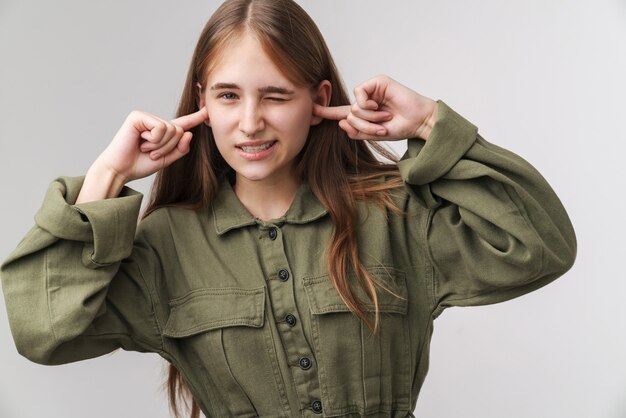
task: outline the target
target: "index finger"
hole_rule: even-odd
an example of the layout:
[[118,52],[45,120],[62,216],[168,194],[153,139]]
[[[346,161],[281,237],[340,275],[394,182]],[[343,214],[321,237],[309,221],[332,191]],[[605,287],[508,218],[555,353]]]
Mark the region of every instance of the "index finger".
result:
[[338,120],[346,119],[350,112],[350,105],[338,106],[332,107],[328,107],[324,106],[314,103],[313,112],[314,115],[325,119]]
[[182,128],[186,131],[200,124],[206,120],[208,120],[208,112],[205,106],[201,108],[201,109],[193,113],[179,117],[170,121],[172,123]]

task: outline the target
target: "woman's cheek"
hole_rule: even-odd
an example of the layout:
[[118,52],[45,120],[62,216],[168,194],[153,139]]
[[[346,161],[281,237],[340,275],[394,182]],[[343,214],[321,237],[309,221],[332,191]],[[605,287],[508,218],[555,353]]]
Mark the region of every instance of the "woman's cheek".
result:
[[280,130],[286,132],[288,132],[292,135],[298,133],[298,132],[306,134],[310,125],[310,117],[312,113],[312,107],[308,109],[302,106],[296,106],[290,107],[286,106],[282,108],[278,106],[271,111],[272,124]]
[[232,117],[232,112],[225,111],[221,109],[211,108],[213,109],[207,107],[207,109],[211,123],[211,127],[214,135],[216,139],[221,138],[226,134],[228,130],[228,126],[233,124]]

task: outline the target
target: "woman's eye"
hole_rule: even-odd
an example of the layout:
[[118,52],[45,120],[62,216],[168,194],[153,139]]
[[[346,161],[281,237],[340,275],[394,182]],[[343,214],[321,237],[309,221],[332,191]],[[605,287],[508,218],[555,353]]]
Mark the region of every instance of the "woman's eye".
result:
[[280,97],[267,97],[267,99],[274,101],[280,102],[284,102],[288,100],[287,99]]
[[237,96],[236,94],[227,92],[228,93],[223,93],[218,97],[228,100],[233,100],[237,98]]

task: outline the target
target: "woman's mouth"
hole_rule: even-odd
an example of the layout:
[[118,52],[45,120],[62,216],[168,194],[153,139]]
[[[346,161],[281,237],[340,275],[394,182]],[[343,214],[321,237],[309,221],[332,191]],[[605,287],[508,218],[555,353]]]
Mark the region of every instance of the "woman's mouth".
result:
[[267,157],[272,154],[275,145],[277,141],[267,141],[259,143],[250,142],[248,143],[243,143],[236,146],[240,155],[246,159],[254,161],[262,159]]
[[265,150],[269,148],[273,145],[275,141],[270,141],[272,142],[269,142],[257,145],[243,145],[238,148],[240,148],[244,151],[248,153],[254,153],[259,152]]

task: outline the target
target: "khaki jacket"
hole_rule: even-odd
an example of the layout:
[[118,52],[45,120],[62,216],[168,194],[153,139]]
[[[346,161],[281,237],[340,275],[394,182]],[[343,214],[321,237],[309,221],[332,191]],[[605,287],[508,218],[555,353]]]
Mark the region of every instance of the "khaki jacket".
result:
[[[490,304],[517,297],[545,285],[567,271],[575,261],[576,241],[572,225],[556,194],[538,172],[523,159],[482,139],[473,125],[440,101],[437,121],[428,141],[408,139],[408,150],[398,165],[406,185],[395,198],[404,215],[360,205],[359,255],[373,277],[387,285],[402,298],[380,291],[381,331],[376,337],[344,305],[328,278],[324,253],[333,229],[329,214],[305,183],[301,186],[290,209],[282,218],[267,222],[255,219],[241,204],[227,182],[209,208],[197,211],[179,208],[160,208],[137,224],[142,195],[126,186],[118,198],[74,205],[84,177],[63,177],[52,182],[32,228],[0,269],[11,328],[19,353],[41,364],[59,364],[100,356],[118,348],[159,354],[179,368],[206,417],[410,417],[427,371],[433,321],[446,307]],[[356,283],[353,288],[363,301],[369,301]]]

